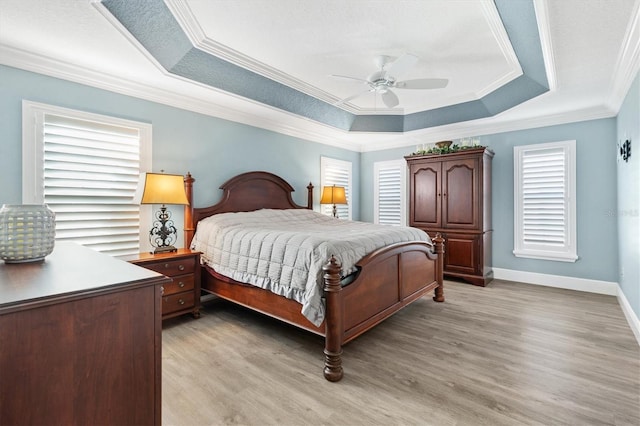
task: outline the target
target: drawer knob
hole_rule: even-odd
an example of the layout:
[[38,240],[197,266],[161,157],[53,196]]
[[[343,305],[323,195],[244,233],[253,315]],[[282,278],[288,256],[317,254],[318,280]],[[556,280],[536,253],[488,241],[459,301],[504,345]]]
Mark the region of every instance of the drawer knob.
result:
[[178,287],[183,288],[184,288],[185,284],[184,282],[180,281],[179,280]]
[[180,271],[184,271],[185,269],[184,265],[180,264],[178,267],[178,268]]
[[169,266],[169,263],[165,263],[164,265],[165,269],[169,268],[170,264]]
[[178,302],[179,305],[184,305],[185,303],[186,302],[182,299],[179,299]]

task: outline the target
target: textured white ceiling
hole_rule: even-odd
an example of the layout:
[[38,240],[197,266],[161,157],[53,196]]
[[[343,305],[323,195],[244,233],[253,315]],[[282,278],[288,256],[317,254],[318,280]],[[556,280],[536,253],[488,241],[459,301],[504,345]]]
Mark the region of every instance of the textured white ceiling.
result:
[[[639,0],[534,0],[551,91],[490,118],[397,134],[351,134],[168,74],[131,37],[89,0],[0,0],[0,63],[59,77],[313,140],[363,150],[409,145],[428,140],[446,139],[615,115],[639,66]],[[365,77],[374,70],[373,58],[378,54],[397,55],[407,52],[420,56],[420,61],[406,78],[449,77],[451,86],[418,94],[397,91],[404,109],[444,106],[480,94],[510,71],[509,55],[491,14],[496,12],[492,3],[481,0],[450,0],[446,2],[453,12],[442,13],[439,0],[410,1],[394,0],[244,0],[240,1],[170,0],[166,4],[184,12],[179,21],[201,27],[201,42],[214,49],[226,46],[230,57],[243,58],[266,73],[270,71],[331,99],[354,94],[350,82],[330,79],[330,73]],[[380,110],[372,99],[361,98],[351,106],[354,110]]]
[[401,104],[393,111],[388,111],[374,92],[353,99],[348,106],[356,113],[410,113],[478,99],[522,73],[492,0],[458,1],[441,0],[384,2],[365,0],[340,1],[258,0],[232,1],[171,0],[167,2],[181,24],[192,36],[194,44],[214,54],[290,85],[329,102],[335,102],[367,89],[366,83],[331,77],[336,74],[366,79],[378,69],[375,58],[381,55],[398,57],[408,52],[418,57],[420,61],[399,79],[448,78],[447,88],[431,90],[396,90]]

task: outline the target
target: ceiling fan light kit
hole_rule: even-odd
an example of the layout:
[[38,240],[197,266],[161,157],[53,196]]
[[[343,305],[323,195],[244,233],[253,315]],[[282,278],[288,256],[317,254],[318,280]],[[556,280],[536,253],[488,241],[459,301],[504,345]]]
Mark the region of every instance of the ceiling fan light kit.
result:
[[415,79],[403,81],[398,79],[417,63],[418,57],[411,54],[405,54],[394,60],[391,56],[382,55],[375,58],[375,62],[379,70],[370,75],[367,79],[363,79],[355,77],[339,75],[331,75],[334,77],[358,81],[367,84],[368,88],[364,91],[362,91],[343,99],[336,103],[336,105],[341,105],[370,92],[381,95],[381,99],[387,108],[393,108],[400,104],[398,96],[390,89],[421,90],[437,89],[446,87],[448,83],[448,79],[438,78],[429,78]]

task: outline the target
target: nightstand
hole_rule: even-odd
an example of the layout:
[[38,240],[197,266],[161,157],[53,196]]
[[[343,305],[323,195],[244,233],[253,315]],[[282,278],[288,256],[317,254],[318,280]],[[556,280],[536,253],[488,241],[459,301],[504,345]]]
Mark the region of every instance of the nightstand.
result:
[[200,317],[200,252],[193,251],[188,249],[179,249],[175,252],[155,254],[145,252],[132,256],[125,256],[123,260],[160,273],[172,279],[172,282],[163,286],[162,305],[162,320],[188,313],[192,314],[195,319]]

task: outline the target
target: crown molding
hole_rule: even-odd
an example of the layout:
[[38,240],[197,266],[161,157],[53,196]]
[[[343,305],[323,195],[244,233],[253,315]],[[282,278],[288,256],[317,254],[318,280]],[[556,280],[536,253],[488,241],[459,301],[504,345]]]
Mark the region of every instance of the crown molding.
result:
[[547,4],[547,0],[534,0],[534,6],[538,27],[539,36],[543,57],[549,90],[554,92],[557,88],[557,74],[555,62],[555,58],[550,30],[549,17]]
[[611,87],[609,91],[610,95],[607,103],[610,108],[617,112],[620,108],[627,94],[629,89],[640,69],[640,2],[636,2],[634,7],[633,18],[630,22],[626,31],[625,42],[620,50],[617,62],[612,77]]
[[361,152],[369,152],[406,147],[424,143],[426,139],[431,141],[440,140],[454,140],[467,137],[479,137],[487,135],[559,125],[615,117],[616,112],[605,106],[573,111],[565,113],[542,116],[535,118],[527,118],[496,122],[492,117],[413,131],[404,134],[402,140],[372,142],[362,146]]
[[241,53],[223,44],[209,38],[205,33],[187,2],[180,0],[165,0],[166,5],[193,45],[199,49],[233,64],[280,83],[330,104],[335,104],[341,100],[334,96],[290,75]]
[[[507,63],[508,71],[502,76],[498,78],[484,88],[473,94],[474,99],[480,99],[520,76],[523,75],[523,71],[509,38],[494,2],[491,0],[482,2],[482,9],[490,29],[501,51],[503,56]],[[467,101],[473,99],[468,99],[461,102]],[[455,102],[460,103],[461,101]]]
[[[426,139],[456,139],[464,137],[485,135],[597,119],[614,117],[617,111],[606,106],[583,110],[572,111],[567,113],[501,122],[497,122],[491,117],[472,121],[413,131],[402,134],[390,133],[351,133],[318,123],[281,110],[241,98],[235,97],[234,104],[252,105],[252,109],[257,108],[267,113],[255,115],[231,106],[227,103],[221,105],[129,80],[74,65],[0,44],[0,52],[1,64],[101,89],[219,118],[268,130],[306,140],[358,152],[368,152],[412,146],[422,142]],[[269,114],[276,114],[284,119],[275,121]],[[211,87],[202,85],[202,89],[215,92]],[[234,96],[224,93],[229,99]]]
[[[118,77],[33,53],[0,44],[0,64],[9,66],[117,93],[211,116],[272,131],[294,137],[359,152],[360,144],[351,140],[348,133],[272,107],[267,106],[202,85],[202,89],[233,99],[233,104],[252,104],[252,109],[263,109],[267,111],[265,115],[252,114],[230,106],[228,102],[223,105],[204,100]],[[274,113],[289,116],[285,119],[275,120],[267,116]]]

